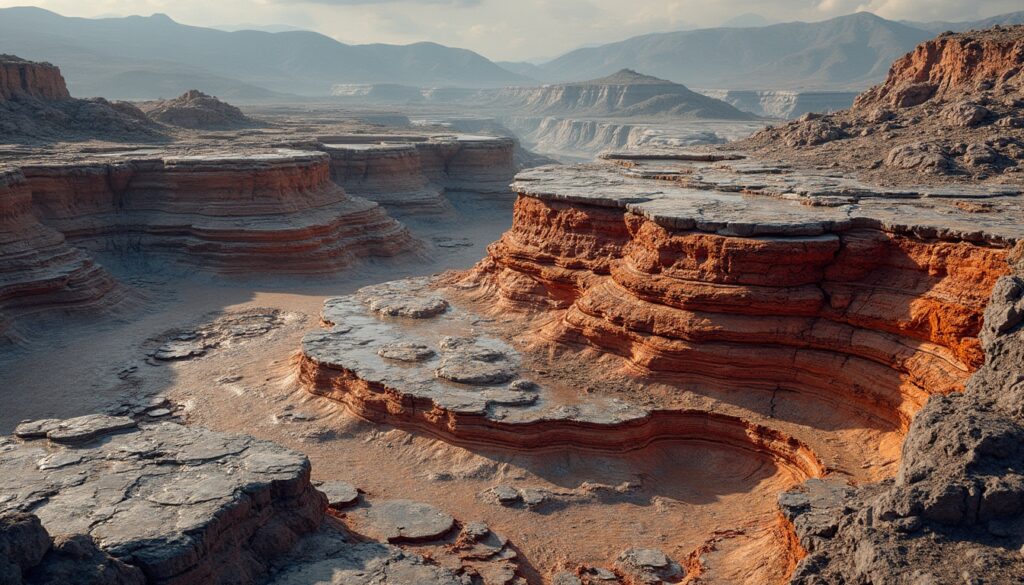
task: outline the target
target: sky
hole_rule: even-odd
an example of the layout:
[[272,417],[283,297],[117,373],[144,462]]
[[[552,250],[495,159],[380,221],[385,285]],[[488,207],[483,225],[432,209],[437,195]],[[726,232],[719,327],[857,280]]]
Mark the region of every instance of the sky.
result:
[[318,31],[345,43],[385,43],[406,44],[422,40],[471,49],[495,61],[542,61],[579,47],[611,42],[646,33],[719,26],[741,16],[748,21],[758,16],[770,22],[815,21],[866,10],[890,19],[963,21],[971,20],[1024,9],[1024,0],[40,0],[35,2],[0,0],[0,7],[34,5],[69,16],[88,17],[165,14],[182,23],[200,26],[288,26]]

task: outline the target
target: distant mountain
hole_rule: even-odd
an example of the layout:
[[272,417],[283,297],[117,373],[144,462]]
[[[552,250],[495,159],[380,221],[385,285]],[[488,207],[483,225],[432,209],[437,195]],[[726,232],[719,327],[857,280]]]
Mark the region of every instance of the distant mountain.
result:
[[982,29],[989,28],[996,25],[1009,25],[1024,24],[1024,11],[1010,13],[996,16],[976,21],[962,22],[952,22],[938,21],[926,22],[900,21],[904,24],[938,34],[946,31],[963,32],[974,29]]
[[576,50],[540,66],[545,79],[571,80],[598,77],[625,68],[634,68],[661,77],[700,87],[731,89],[761,88],[784,89],[808,88],[823,89],[860,88],[884,78],[891,62],[933,35],[927,31],[884,19],[869,13],[858,13],[816,23],[787,23],[754,28],[719,28],[645,35],[598,47]]
[[0,52],[18,53],[30,59],[49,61],[60,66],[73,94],[135,99],[174,96],[194,87],[231,99],[268,97],[272,92],[316,96],[329,95],[333,85],[347,83],[403,83],[413,85],[457,85],[473,87],[494,87],[531,81],[498,66],[476,53],[427,42],[403,46],[381,44],[347,45],[318,33],[299,31],[274,33],[246,30],[233,32],[183,25],[164,15],[98,19],[72,18],[34,7],[0,9]]
[[762,15],[755,13],[745,13],[733,17],[723,22],[720,27],[724,28],[728,27],[737,28],[749,28],[766,26],[775,23]]
[[510,87],[498,91],[489,106],[513,111],[517,113],[544,116],[603,117],[626,118],[632,117],[655,118],[663,117],[693,119],[716,119],[745,120],[756,119],[754,115],[739,110],[727,103],[692,91],[680,84],[624,69],[606,77],[580,82],[532,87]]

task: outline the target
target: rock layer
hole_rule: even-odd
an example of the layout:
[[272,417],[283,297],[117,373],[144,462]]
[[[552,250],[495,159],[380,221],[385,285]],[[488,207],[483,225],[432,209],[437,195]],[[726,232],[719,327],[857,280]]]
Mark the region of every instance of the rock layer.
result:
[[28,97],[49,100],[66,99],[70,98],[64,79],[57,67],[51,64],[27,61],[10,55],[0,55],[0,100],[7,100],[22,97]]
[[112,308],[124,300],[125,291],[106,270],[99,266],[85,253],[69,244],[60,232],[41,223],[33,212],[31,187],[20,170],[0,170],[0,334],[10,337],[18,334],[11,330],[16,320],[43,312],[88,309],[104,310]]
[[508,185],[515,173],[515,143],[512,139],[482,136],[454,135],[403,141],[398,137],[382,137],[378,142],[367,142],[367,138],[358,136],[340,137],[322,137],[322,147],[331,157],[331,177],[348,192],[377,202],[396,212],[421,214],[449,211],[450,205],[443,195],[445,191],[463,191],[481,194],[509,194]]
[[[304,456],[269,443],[166,423],[141,429],[106,434],[71,448],[41,439],[24,441],[0,440],[0,487],[7,496],[0,504],[0,513],[32,511],[49,533],[86,535],[122,572],[140,571],[147,583],[180,584],[252,582],[261,576],[274,558],[288,552],[301,536],[319,528],[327,502],[309,481],[310,466]],[[54,563],[42,558],[42,571],[54,570]]]
[[73,242],[91,250],[120,252],[137,249],[224,272],[245,272],[256,268],[278,272],[322,273],[338,270],[365,256],[388,256],[412,249],[411,235],[376,204],[349,196],[329,179],[328,157],[316,152],[279,151],[244,155],[209,155],[170,157],[148,160],[129,160],[114,164],[27,166],[22,169],[32,190],[34,210],[43,222],[61,231]]
[[[639,372],[667,375],[687,386],[810,393],[839,402],[852,401],[902,430],[931,394],[957,391],[984,359],[978,338],[984,306],[996,281],[1005,271],[1006,248],[955,238],[940,240],[904,229],[813,222],[830,214],[788,204],[768,203],[782,211],[792,207],[793,217],[744,217],[728,210],[729,195],[662,186],[654,197],[640,191],[643,182],[638,180],[634,197],[617,199],[592,178],[576,184],[560,183],[561,172],[553,169],[524,173],[515,186],[520,193],[511,230],[489,249],[489,257],[477,267],[472,280],[506,305],[531,311],[556,311],[557,319],[542,332],[549,340],[593,347],[625,357]],[[609,190],[627,190],[612,174],[605,184]],[[718,222],[709,212],[720,213],[737,227]],[[741,236],[745,223],[762,227]],[[736,205],[750,207],[736,196]]]

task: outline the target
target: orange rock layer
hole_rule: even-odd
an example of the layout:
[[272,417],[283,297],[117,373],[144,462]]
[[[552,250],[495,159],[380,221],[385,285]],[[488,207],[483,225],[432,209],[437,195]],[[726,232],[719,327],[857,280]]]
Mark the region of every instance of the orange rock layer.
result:
[[0,55],[0,100],[6,100],[24,97],[52,100],[70,98],[63,76],[57,67],[48,63],[36,63]]
[[550,311],[556,317],[538,333],[550,341],[595,348],[626,358],[629,367],[647,375],[662,375],[697,391],[789,391],[810,393],[836,403],[853,403],[903,431],[930,394],[958,391],[984,358],[977,338],[984,308],[997,278],[1007,272],[1006,250],[967,242],[923,240],[912,235],[860,229],[818,236],[747,238],[669,229],[641,216],[615,209],[550,201],[520,195],[511,229],[489,249],[489,255],[467,278],[481,287],[476,294],[495,298],[502,306],[535,312]]
[[322,155],[262,161],[246,159],[227,160],[188,158],[140,161],[112,165],[38,166],[22,168],[31,189],[35,213],[42,221],[65,234],[69,240],[92,251],[129,252],[139,248],[148,253],[172,255],[174,259],[224,272],[247,272],[255,269],[279,272],[324,273],[343,268],[362,256],[390,256],[412,249],[413,241],[406,228],[387,215],[377,204],[349,196],[329,178],[328,158]]
[[1024,26],[1016,26],[1001,30],[973,31],[964,33],[943,35],[919,45],[911,52],[894,62],[884,83],[874,87],[858,97],[855,103],[856,108],[867,107],[888,102],[891,97],[910,85],[920,85],[928,88],[932,96],[937,98],[961,96],[975,89],[983,82],[995,85],[1009,81],[1013,78],[1022,79],[1019,75],[1024,65]]
[[544,419],[527,422],[499,422],[484,414],[451,412],[424,398],[416,398],[397,389],[370,382],[343,368],[323,367],[313,360],[304,357],[299,360],[300,382],[310,392],[342,403],[350,413],[369,421],[416,429],[449,442],[479,448],[488,446],[536,453],[546,448],[562,448],[569,446],[579,449],[608,452],[625,452],[643,448],[658,440],[676,440],[719,444],[771,460],[803,479],[823,476],[827,471],[825,466],[806,444],[777,430],[728,415],[698,410],[653,411],[645,417],[612,424],[606,424],[564,419]]

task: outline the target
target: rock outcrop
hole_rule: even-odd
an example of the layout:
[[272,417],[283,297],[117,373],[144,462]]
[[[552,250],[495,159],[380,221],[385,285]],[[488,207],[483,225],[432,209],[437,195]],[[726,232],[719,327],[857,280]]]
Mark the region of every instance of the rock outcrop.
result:
[[739,110],[723,101],[694,92],[680,84],[646,75],[628,69],[624,69],[607,77],[586,81],[537,87],[509,87],[497,93],[495,102],[522,115],[528,114],[546,116],[610,116],[622,118],[639,117],[665,117],[678,118],[744,120],[755,119],[754,115]]
[[329,178],[329,159],[324,153],[280,150],[248,153],[217,153],[149,159],[128,159],[114,164],[36,165],[21,168],[32,190],[33,208],[42,222],[59,230],[75,244],[97,252],[129,253],[134,249],[223,272],[245,272],[256,268],[278,272],[320,273],[337,271],[364,256],[388,256],[412,249],[410,233],[374,203],[349,196]]
[[831,483],[810,484],[780,497],[780,505],[809,554],[796,569],[792,583],[806,584],[841,582],[944,583],[953,581],[1017,584],[1024,575],[1024,476],[1020,475],[1024,465],[1024,402],[1021,382],[1024,378],[1024,266],[1020,261],[1024,245],[1018,245],[1013,273],[999,279],[985,314],[985,325],[981,335],[987,363],[971,377],[963,394],[934,397],[916,416],[904,443],[899,474],[892,480],[855,489]]
[[[759,533],[771,536],[758,549],[707,565],[708,546],[676,560],[640,548],[622,556],[618,572],[635,580],[660,578],[658,570],[707,578],[728,573],[731,563],[751,563],[751,553],[802,583],[881,582],[898,567],[932,567],[936,556],[971,550],[999,584],[1020,573],[1017,515],[1024,513],[1018,471],[1019,413],[1019,351],[999,341],[1020,328],[1022,285],[1006,261],[1019,262],[1022,218],[1019,189],[987,187],[880,187],[834,173],[817,173],[716,152],[675,152],[610,154],[605,164],[539,168],[520,173],[513,187],[519,195],[512,227],[473,271],[436,280],[408,280],[371,287],[324,304],[324,329],[305,336],[299,376],[307,391],[340,402],[351,412],[370,421],[407,427],[459,444],[529,453],[558,446],[621,453],[663,438],[729,449],[731,463],[764,457],[788,477],[818,479],[782,501],[784,515],[760,516],[762,502],[750,502]],[[497,485],[486,495],[502,505],[531,509],[553,499],[547,494]],[[973,408],[976,380],[991,378],[1002,387],[999,397]],[[926,527],[941,524],[971,527],[986,537],[952,537]],[[928,568],[935,582],[947,582],[945,568]],[[582,568],[558,579],[592,579]],[[973,211],[982,201],[993,214]],[[789,396],[797,406],[779,407]],[[850,488],[845,478],[867,486]]]
[[[6,557],[13,583],[150,583],[173,584],[253,582],[267,572],[274,559],[290,551],[300,537],[318,530],[326,507],[325,498],[309,483],[310,465],[304,456],[270,443],[166,423],[137,429],[111,426],[96,416],[63,422],[63,427],[80,429],[82,440],[70,447],[51,438],[0,439],[0,487],[6,496],[0,504],[0,513],[7,514],[0,523],[0,543],[16,553]],[[96,580],[85,580],[84,568],[97,572]],[[47,533],[64,535],[51,545]],[[76,580],[61,580],[60,575],[72,575]]]
[[854,92],[837,91],[763,90],[730,90],[700,89],[701,93],[728,103],[739,109],[760,116],[772,118],[793,119],[808,113],[827,113],[849,108],[858,94]]
[[1019,173],[1024,172],[1024,73],[1024,25],[944,35],[925,43],[894,63],[885,82],[859,95],[851,109],[831,114],[809,114],[797,121],[763,131],[732,147],[802,164],[856,170],[861,177],[885,184],[916,182],[946,183],[971,181],[975,182],[1020,183]]
[[22,59],[12,55],[0,55],[0,100],[9,100],[26,97],[47,100],[58,100],[70,98],[64,79],[57,67],[49,63],[33,62]]
[[163,266],[187,266],[221,273],[250,274],[254,271],[307,274],[333,273],[368,257],[385,257],[413,251],[417,247],[406,227],[394,220],[376,203],[349,196],[330,179],[329,156],[319,152],[276,150],[142,159],[125,157],[117,161],[26,165],[0,174],[0,323],[0,331],[8,330],[14,321],[36,313],[110,307],[122,301],[126,292],[93,258],[157,258]]
[[162,135],[153,124],[134,106],[122,102],[112,103],[100,98],[85,100],[71,98],[59,69],[52,64],[31,62],[9,55],[0,55],[0,140],[7,142],[60,141],[83,140],[97,138],[118,141],[161,139]]
[[508,185],[517,170],[514,159],[516,144],[511,138],[464,135],[411,137],[405,141],[400,137],[370,137],[354,135],[321,138],[320,148],[330,154],[332,179],[352,194],[376,201],[393,212],[414,214],[447,212],[451,207],[443,193],[464,191],[485,195],[510,195]]
[[193,89],[174,99],[143,103],[141,109],[150,118],[158,122],[183,128],[207,130],[224,130],[251,127],[257,125],[255,121],[246,116],[241,110],[214,97]]

